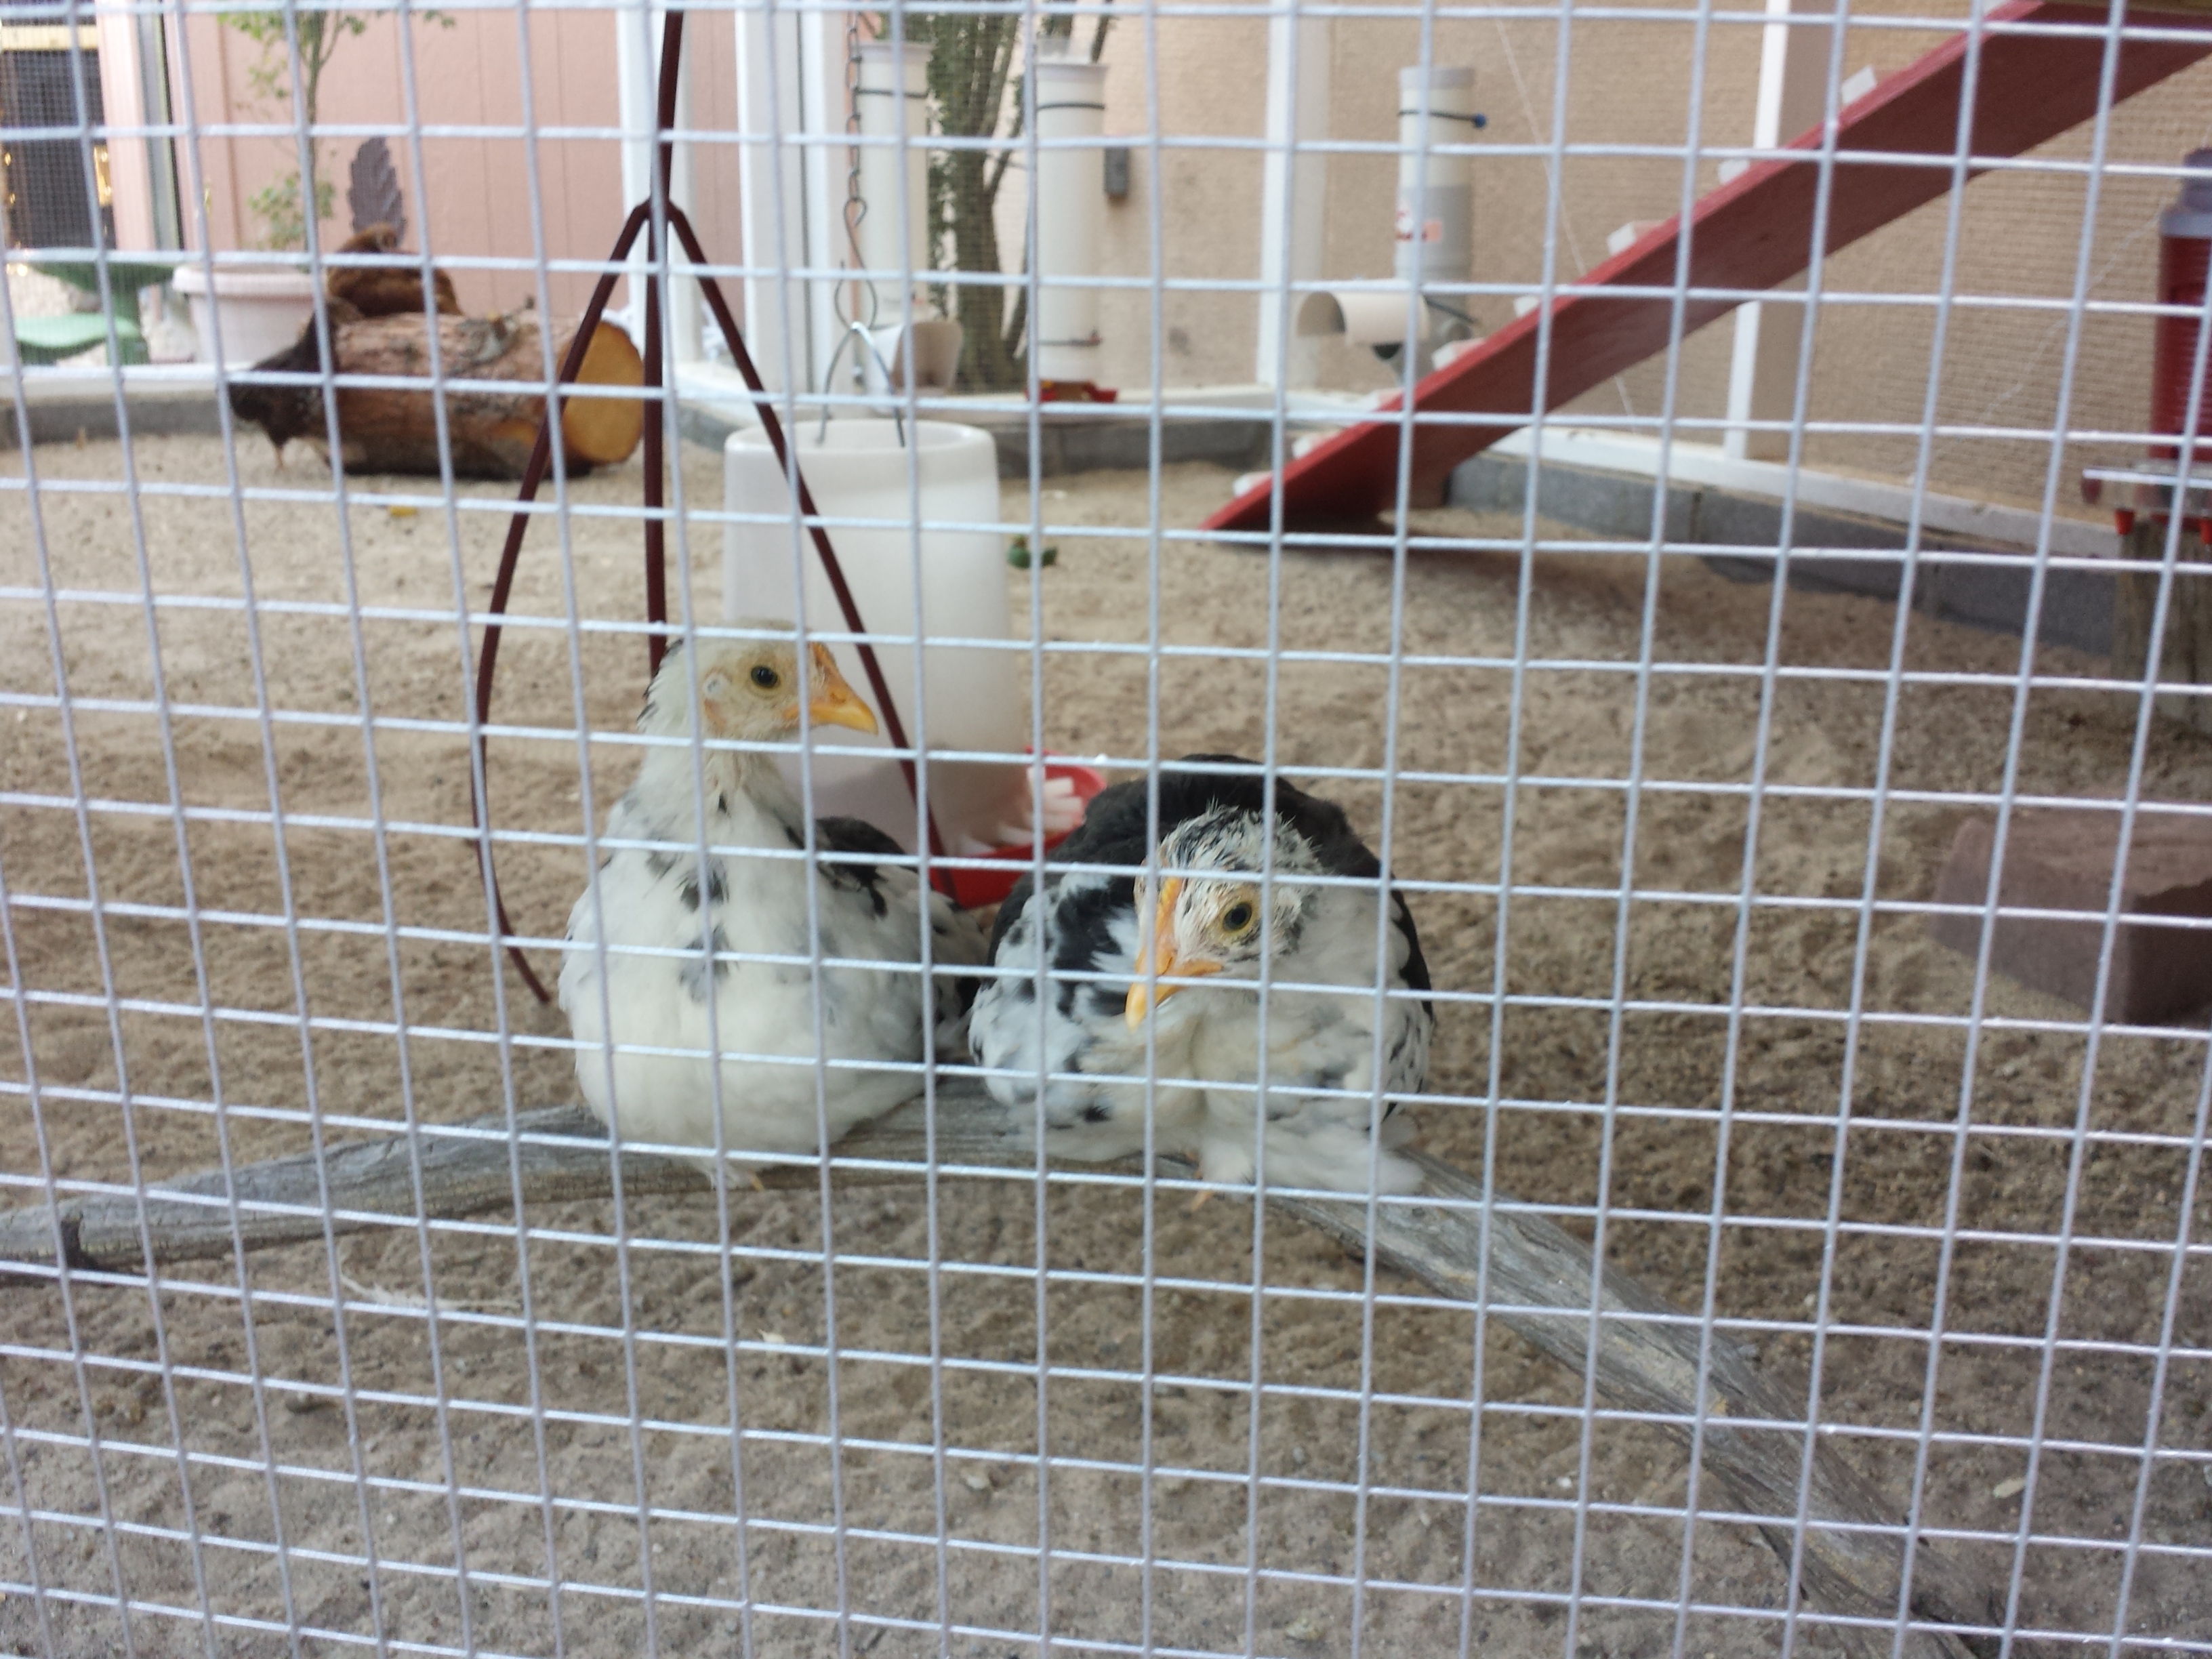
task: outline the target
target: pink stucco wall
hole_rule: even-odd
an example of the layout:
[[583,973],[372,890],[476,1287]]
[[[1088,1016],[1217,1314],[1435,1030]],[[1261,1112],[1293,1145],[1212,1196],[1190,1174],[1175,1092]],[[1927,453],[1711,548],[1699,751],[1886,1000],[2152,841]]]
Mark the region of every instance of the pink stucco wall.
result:
[[[449,270],[469,312],[518,307],[536,290],[532,270],[486,269],[483,260],[536,258],[523,88],[532,93],[544,257],[555,261],[602,258],[623,217],[618,146],[611,133],[618,120],[613,11],[528,8],[457,13],[450,27],[417,21],[411,29],[416,110],[410,124],[401,24],[387,16],[343,45],[323,79],[321,122],[462,130],[462,136],[427,135],[421,140],[425,188],[418,201],[410,143],[395,134],[392,154],[409,199],[410,246],[426,245]],[[218,250],[252,246],[258,233],[246,204],[251,194],[291,168],[295,140],[235,130],[290,118],[255,100],[247,75],[259,49],[253,41],[200,13],[171,44],[179,117],[197,123],[200,136],[178,146],[189,241],[198,244],[203,210],[206,234]],[[554,272],[550,279],[555,309],[574,310],[588,295],[591,271]],[[345,228],[344,171],[360,137],[329,138],[325,151],[338,187],[337,229]]]

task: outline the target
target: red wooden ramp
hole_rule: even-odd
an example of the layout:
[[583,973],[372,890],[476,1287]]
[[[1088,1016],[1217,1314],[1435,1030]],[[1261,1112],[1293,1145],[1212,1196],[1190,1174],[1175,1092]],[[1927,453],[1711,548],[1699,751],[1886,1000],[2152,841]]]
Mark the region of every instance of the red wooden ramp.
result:
[[[1411,499],[1431,498],[1454,466],[1530,422],[1534,408],[1553,409],[1669,345],[1681,222],[1674,219],[1577,280],[1581,289],[1553,300],[1548,380],[1540,401],[1535,388],[1540,311],[1532,311],[1422,380],[1416,388]],[[1826,246],[1832,252],[1944,193],[1950,184],[1967,44],[1963,33],[1887,79],[1840,112],[1838,149],[1894,155],[1901,160],[1837,161]],[[1803,271],[1808,266],[1820,171],[1817,165],[1778,158],[1759,164],[1698,200],[1690,216],[1690,288],[1765,290]],[[2095,115],[2104,58],[2103,41],[2081,35],[1984,34],[1970,153],[1994,160],[2025,152]],[[1400,395],[1285,467],[1284,523],[1291,528],[1372,518],[1396,502]],[[2212,54],[2212,15],[2129,9],[2131,25],[2198,31],[2201,40],[2127,40],[2121,48],[2114,97],[2124,100]],[[1990,22],[2106,26],[2103,7],[2009,0],[1987,15]],[[1271,480],[1248,491],[1206,521],[1207,529],[1265,532],[1270,524]],[[1737,300],[1692,298],[1684,308],[1684,335],[1731,311]],[[1822,132],[1817,125],[1789,147],[1818,153]],[[1430,413],[1499,416],[1496,421],[1423,422]]]

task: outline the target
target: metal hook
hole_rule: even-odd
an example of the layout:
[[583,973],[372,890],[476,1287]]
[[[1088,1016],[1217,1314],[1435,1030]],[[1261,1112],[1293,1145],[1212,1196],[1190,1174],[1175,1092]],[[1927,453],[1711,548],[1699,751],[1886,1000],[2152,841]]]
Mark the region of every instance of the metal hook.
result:
[[[887,390],[892,386],[891,367],[877,348],[869,331],[856,321],[848,324],[826,367],[822,386],[823,410],[817,431],[817,444],[824,443],[830,415],[830,399],[837,365],[843,355],[848,342],[857,336],[863,349],[872,358],[882,374]],[[895,401],[891,412],[900,447],[906,447],[902,411]]]

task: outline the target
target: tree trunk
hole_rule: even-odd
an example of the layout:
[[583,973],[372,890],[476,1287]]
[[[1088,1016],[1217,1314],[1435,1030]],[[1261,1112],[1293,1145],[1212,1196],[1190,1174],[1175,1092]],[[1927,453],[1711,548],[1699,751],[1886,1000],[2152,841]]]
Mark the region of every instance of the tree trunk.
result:
[[[1024,358],[1008,338],[1006,317],[1006,288],[1000,285],[963,284],[957,287],[957,314],[964,331],[961,379],[963,389],[977,392],[1016,389],[1026,383]],[[994,213],[996,191],[986,185],[986,171],[990,157],[980,151],[958,151],[951,156],[955,199],[963,204],[953,220],[956,270],[998,276],[1003,270]]]
[[[909,39],[927,39],[933,45],[928,81],[938,103],[939,131],[947,137],[992,138],[1000,130],[1008,82],[1024,33],[1020,18],[990,15],[925,15]],[[1002,269],[994,214],[999,183],[1004,175],[1008,152],[957,148],[933,158],[931,171],[932,249],[936,257],[936,227],[949,224],[953,245],[951,270],[999,276]],[[1007,327],[1006,289],[1000,285],[959,285],[952,290],[949,304],[964,330],[959,383],[965,391],[1018,389],[1027,379],[1018,325]]]
[[[487,318],[438,317],[439,374],[446,386],[446,421],[454,472],[461,477],[515,478],[526,470],[544,402],[536,390],[459,390],[457,381],[543,380],[547,372],[538,325],[525,315]],[[348,471],[436,474],[441,470],[436,395],[426,384],[422,388],[340,387],[337,400],[343,463]],[[404,378],[428,381],[431,368],[425,317],[403,313],[348,322],[332,329],[337,374]],[[588,396],[563,398],[559,430],[571,470],[618,463],[629,456],[641,436],[643,406],[637,399]],[[577,382],[587,386],[640,386],[642,362],[624,332],[602,322],[586,353]],[[551,359],[557,367],[574,335],[574,323],[557,328]],[[317,439],[325,428],[318,418],[301,434]]]

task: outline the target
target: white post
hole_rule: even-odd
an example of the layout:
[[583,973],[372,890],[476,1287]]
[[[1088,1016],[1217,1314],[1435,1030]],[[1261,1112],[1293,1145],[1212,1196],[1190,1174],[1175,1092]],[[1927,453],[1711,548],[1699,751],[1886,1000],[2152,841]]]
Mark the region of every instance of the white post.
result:
[[1394,276],[1422,295],[1420,372],[1426,373],[1431,346],[1471,334],[1472,328],[1456,319],[1468,312],[1468,297],[1461,292],[1432,298],[1426,291],[1431,284],[1466,285],[1473,273],[1473,159],[1467,147],[1474,130],[1474,72],[1471,67],[1429,64],[1407,67],[1399,70],[1399,153]]
[[[842,210],[847,168],[841,16],[816,9],[792,10],[767,0],[754,0],[738,13],[737,49],[742,261],[751,274],[744,280],[746,343],[770,389],[814,392],[836,345],[841,326],[835,307],[836,274],[845,259]],[[802,268],[819,274],[802,278]]]
[[1310,385],[1317,376],[1318,340],[1284,336],[1285,312],[1296,318],[1301,296],[1285,293],[1285,284],[1319,282],[1324,269],[1327,155],[1291,148],[1325,140],[1328,135],[1333,49],[1333,19],[1298,17],[1294,0],[1269,19],[1266,132],[1268,146],[1264,160],[1255,380],[1265,386]]
[[[1786,459],[1790,440],[1787,430],[1752,430],[1746,423],[1753,421],[1788,422],[1794,410],[1804,313],[1800,304],[1767,304],[1753,301],[1737,309],[1723,448],[1731,459]],[[1752,143],[1761,149],[1777,149],[1820,121],[1825,112],[1826,70],[1833,40],[1830,29],[1771,21],[1763,27],[1762,54]],[[1769,20],[1811,15],[1832,16],[1832,0],[1765,0]],[[1802,278],[1783,287],[1802,287]]]
[[[95,133],[95,143],[105,142],[117,250],[137,251],[174,245],[162,242],[160,233],[164,217],[173,222],[173,181],[167,176],[167,138],[114,135],[166,120],[166,110],[149,106],[149,82],[141,58],[143,19],[127,12],[103,9],[95,15],[99,76],[107,137]],[[161,192],[165,184],[172,198],[165,216]]]
[[1104,207],[1103,67],[1066,55],[1063,36],[1055,52],[1042,42],[1033,62],[1036,131],[1036,266],[1038,299],[1031,331],[1039,380],[1078,385],[1097,384],[1101,290],[1079,283],[1098,276],[1101,225]]
[[[650,39],[642,38],[636,9],[624,6],[615,12],[618,120],[624,136],[621,145],[621,174],[625,203],[644,200],[652,188],[653,148],[651,134],[657,111],[659,39],[665,10],[649,6],[642,27]],[[672,269],[678,277],[670,283],[670,302],[664,320],[677,364],[692,363],[701,359],[702,305],[696,283],[681,274],[689,268],[678,247]],[[632,272],[628,299],[619,319],[642,349],[646,273],[645,240],[642,234],[629,261]],[[670,191],[673,204],[689,209],[694,200],[690,146],[678,142],[672,155]],[[675,118],[678,131],[690,125],[690,70],[687,57],[679,82]]]
[[860,149],[860,197],[866,209],[859,228],[864,295],[872,294],[872,308],[864,304],[859,321],[878,328],[895,328],[903,322],[902,269],[909,283],[919,283],[929,268],[927,126],[930,46],[910,41],[899,47],[881,40],[862,45],[857,88],[860,137],[867,142]]

